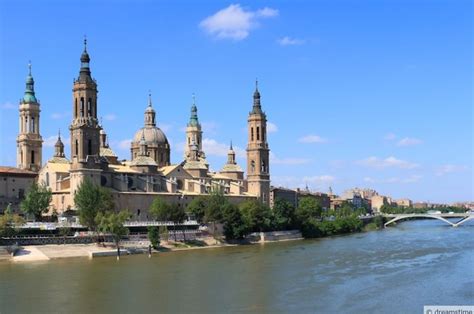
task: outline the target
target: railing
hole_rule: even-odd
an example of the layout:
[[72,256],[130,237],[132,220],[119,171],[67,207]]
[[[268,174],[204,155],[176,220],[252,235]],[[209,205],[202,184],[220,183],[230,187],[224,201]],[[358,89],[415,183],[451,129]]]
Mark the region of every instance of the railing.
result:
[[[30,222],[18,227],[22,229],[30,229],[51,230],[55,230],[61,228],[65,228],[82,229],[87,228],[82,225],[78,223],[72,222],[51,223],[39,222]],[[198,226],[199,224],[196,220],[189,220],[180,224],[176,224],[172,222],[154,221],[126,221],[124,224],[125,227],[137,227],[160,226]]]

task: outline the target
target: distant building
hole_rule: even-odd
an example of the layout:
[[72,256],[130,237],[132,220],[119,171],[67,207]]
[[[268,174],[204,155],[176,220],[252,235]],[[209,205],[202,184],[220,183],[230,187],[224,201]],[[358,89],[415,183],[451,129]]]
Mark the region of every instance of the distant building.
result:
[[10,205],[13,211],[18,211],[20,202],[24,197],[26,192],[35,181],[37,174],[33,171],[11,167],[0,167],[0,214]]
[[378,213],[383,205],[388,205],[389,203],[387,199],[387,197],[380,195],[373,195],[371,199],[371,209],[374,213]]
[[295,190],[286,188],[278,187],[272,187],[270,190],[270,206],[273,207],[277,199],[284,200],[291,204],[296,208],[298,205],[300,200],[305,197],[310,197],[316,199],[321,205],[324,211],[330,208],[330,199],[328,195],[324,193],[318,192],[311,192],[308,190],[303,190],[297,189]]
[[413,204],[411,200],[409,199],[399,199],[394,202],[398,205],[396,206],[403,207],[412,207]]

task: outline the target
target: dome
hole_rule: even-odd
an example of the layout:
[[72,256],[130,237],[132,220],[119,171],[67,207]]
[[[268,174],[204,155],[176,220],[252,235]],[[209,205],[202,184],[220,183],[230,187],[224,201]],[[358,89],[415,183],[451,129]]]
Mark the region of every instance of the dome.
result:
[[140,143],[143,134],[144,137],[147,145],[154,145],[158,146],[159,145],[168,144],[168,141],[166,136],[162,130],[160,128],[156,127],[145,127],[141,128],[136,132],[134,136],[133,143]]
[[155,112],[155,110],[151,107],[153,106],[148,106],[145,111],[146,112]]

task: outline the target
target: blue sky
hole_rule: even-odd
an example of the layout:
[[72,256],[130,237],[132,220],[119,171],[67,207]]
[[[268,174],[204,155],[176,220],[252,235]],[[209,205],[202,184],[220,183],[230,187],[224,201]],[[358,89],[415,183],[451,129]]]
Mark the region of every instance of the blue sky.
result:
[[349,187],[368,187],[395,198],[447,202],[473,199],[473,178],[472,1],[383,1],[199,1],[110,1],[0,1],[0,165],[15,165],[18,101],[23,96],[28,60],[32,62],[37,97],[41,102],[41,131],[44,141],[43,162],[52,156],[52,146],[59,127],[67,140],[72,106],[72,80],[78,75],[83,36],[87,34],[92,73],[99,85],[99,111],[112,146],[121,159],[130,158],[128,141],[142,124],[149,89],[152,93],[158,124],[165,131],[172,146],[172,163],[182,161],[184,138],[183,128],[187,122],[194,92],[204,130],[204,148],[213,169],[218,171],[225,162],[228,143],[232,140],[237,148],[239,163],[245,167],[246,119],[251,106],[255,78],[258,77],[263,106],[270,122],[271,172],[273,185],[303,187],[307,184],[313,190],[326,191],[330,185],[338,194]]

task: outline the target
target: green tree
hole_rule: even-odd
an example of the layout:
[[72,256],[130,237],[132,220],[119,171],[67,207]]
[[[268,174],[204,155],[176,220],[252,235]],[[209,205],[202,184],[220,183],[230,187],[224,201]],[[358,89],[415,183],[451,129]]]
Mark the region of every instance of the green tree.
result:
[[174,229],[175,237],[175,242],[176,240],[176,225],[181,225],[181,229],[183,234],[183,239],[185,243],[186,241],[186,237],[185,228],[183,224],[186,219],[187,219],[187,215],[183,207],[178,204],[174,204],[170,206],[171,208],[171,220],[174,224],[175,230]]
[[42,184],[38,184],[35,182],[26,194],[25,199],[21,202],[20,207],[25,214],[34,216],[35,220],[40,221],[43,213],[47,212],[52,199],[52,193],[50,189],[46,185]]
[[152,246],[154,249],[158,249],[160,245],[160,232],[158,227],[156,226],[151,226],[149,227],[148,228],[148,237],[150,241]]
[[74,198],[75,205],[78,211],[80,223],[92,231],[97,231],[98,224],[96,218],[99,213],[103,214],[108,211],[113,211],[114,207],[113,198],[111,192],[107,189],[94,184],[89,179],[85,179],[80,185]]
[[154,219],[158,221],[167,222],[172,221],[172,216],[171,218],[172,213],[170,204],[160,197],[156,197],[153,201],[149,209],[150,214]]
[[106,211],[104,212],[99,212],[95,218],[97,226],[99,231],[103,233],[112,235],[115,244],[117,248],[117,257],[121,256],[120,255],[120,247],[119,245],[122,237],[128,234],[129,230],[124,225],[125,221],[130,217],[129,211],[122,211],[118,213],[110,212]]
[[300,226],[304,224],[304,223],[312,218],[317,218],[321,217],[322,211],[322,207],[319,201],[312,197],[303,197],[299,202],[298,206],[295,212],[297,221]]
[[223,207],[222,212],[222,220],[224,232],[224,236],[226,237],[226,240],[233,240],[242,239],[249,233],[249,229],[245,222],[239,209],[236,205],[227,202]]
[[0,237],[9,237],[13,236],[19,232],[19,227],[25,223],[25,221],[23,218],[16,214],[12,214],[5,211],[4,215],[0,215]]
[[66,239],[70,232],[71,232],[71,228],[66,226],[61,226],[63,227],[59,227],[58,232],[59,235],[63,237],[63,244],[66,244]]
[[260,203],[259,201],[255,200],[249,200],[241,203],[239,207],[244,221],[251,231],[257,231],[261,232],[264,231],[269,230],[272,224],[272,213],[269,207]]
[[274,222],[275,226],[273,227],[278,230],[288,230],[294,228],[296,219],[295,214],[295,210],[294,206],[287,201],[282,199],[276,198],[273,208]]
[[195,198],[189,203],[186,209],[190,214],[192,214],[199,223],[203,223],[205,215],[209,200],[209,197],[207,196],[202,195]]

